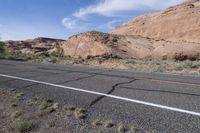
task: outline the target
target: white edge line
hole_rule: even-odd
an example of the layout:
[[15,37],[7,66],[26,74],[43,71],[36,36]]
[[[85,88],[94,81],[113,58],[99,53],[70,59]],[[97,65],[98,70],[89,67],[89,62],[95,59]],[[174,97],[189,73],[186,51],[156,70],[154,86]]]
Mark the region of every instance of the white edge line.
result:
[[3,74],[0,74],[1,77],[5,77],[14,79],[26,81],[42,84],[46,85],[51,86],[62,88],[63,88],[76,91],[88,93],[98,95],[112,98],[121,100],[131,102],[145,105],[159,108],[167,110],[169,110],[177,112],[184,113],[197,116],[200,116],[200,113],[199,112],[195,112],[187,110],[177,108],[173,107],[166,106],[158,104],[156,104],[148,102],[132,99],[127,98],[113,95],[107,94],[102,93],[93,91],[86,90],[72,87],[69,87],[61,85],[51,83],[40,81],[29,79],[19,77],[11,76]]

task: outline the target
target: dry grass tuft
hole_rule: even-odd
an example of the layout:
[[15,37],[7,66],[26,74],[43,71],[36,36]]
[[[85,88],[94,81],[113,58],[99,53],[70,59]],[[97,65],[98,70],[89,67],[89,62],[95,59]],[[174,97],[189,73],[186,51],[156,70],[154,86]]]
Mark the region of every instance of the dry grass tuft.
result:
[[19,118],[22,114],[23,113],[19,111],[15,111],[11,113],[11,117],[14,118]]
[[106,128],[110,128],[114,126],[114,124],[112,120],[108,120],[110,121],[104,121],[104,125]]
[[25,93],[19,92],[21,93],[16,93],[16,97],[19,98],[20,98],[25,95],[23,94]]
[[118,133],[125,133],[126,131],[125,127],[121,122],[118,126]]
[[19,106],[15,103],[12,103],[11,106],[12,107],[16,107]]
[[63,107],[65,110],[70,111],[74,111],[76,108],[72,105],[65,104]]
[[99,120],[94,120],[92,123],[93,126],[102,126],[104,124]]
[[87,117],[86,110],[85,110],[82,108],[76,108],[74,113],[76,118],[79,119],[85,119]]
[[18,124],[17,129],[20,133],[24,133],[32,131],[35,127],[36,129],[36,125],[32,122],[24,120],[22,121]]
[[140,130],[135,126],[131,126],[130,129],[131,133],[136,133]]

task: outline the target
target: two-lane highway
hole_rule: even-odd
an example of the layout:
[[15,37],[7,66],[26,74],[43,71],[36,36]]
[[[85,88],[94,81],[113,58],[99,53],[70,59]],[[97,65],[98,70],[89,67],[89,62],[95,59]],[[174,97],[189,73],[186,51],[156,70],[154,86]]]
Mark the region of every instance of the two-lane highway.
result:
[[63,103],[68,103],[79,106],[83,106],[89,110],[89,117],[93,118],[110,119],[120,122],[121,121],[127,124],[134,124],[146,130],[154,130],[155,132],[170,133],[198,133],[200,130],[200,77],[181,75],[175,75],[156,73],[147,73],[115,70],[74,66],[43,64],[34,64],[22,62],[0,60],[0,87],[5,88],[14,88],[25,93],[28,96],[40,96],[50,98]]

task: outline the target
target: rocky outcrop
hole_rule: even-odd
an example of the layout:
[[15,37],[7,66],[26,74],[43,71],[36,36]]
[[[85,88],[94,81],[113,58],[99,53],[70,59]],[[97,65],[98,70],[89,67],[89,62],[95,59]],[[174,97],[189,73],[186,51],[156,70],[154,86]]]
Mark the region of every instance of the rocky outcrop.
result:
[[89,56],[105,56],[105,55],[114,57],[127,58],[147,58],[150,54],[151,49],[152,49],[150,41],[144,38],[137,36],[131,36],[115,35],[106,33],[98,32],[89,32],[85,33],[82,33],[78,35],[73,36],[66,41],[63,45],[63,47],[65,55],[67,55],[79,57],[79,56],[85,58]]
[[27,54],[34,54],[38,55],[46,53],[50,53],[49,54],[56,50],[57,45],[58,46],[61,46],[64,41],[65,40],[54,39],[48,38],[44,38],[40,37],[40,38],[33,39],[22,41],[5,41],[5,46],[8,51],[15,52],[19,52]]
[[131,20],[127,23],[126,23],[112,31],[113,34],[134,35],[139,35],[144,37],[148,37],[156,39],[162,39],[175,42],[182,41],[200,43],[200,4],[199,0],[188,0],[182,4],[175,6],[167,8],[167,9],[160,12],[153,13],[144,15]]
[[106,56],[122,58],[138,58],[145,59],[143,58],[150,59],[167,59],[184,60],[188,59],[193,60],[200,59],[200,46],[198,43],[184,42],[174,42],[149,38],[133,35],[120,35],[112,34],[97,32],[88,32],[86,33],[82,33],[78,35],[73,36],[66,41],[63,45],[64,54],[66,55],[78,57],[86,58],[89,56],[101,56],[105,57],[106,54]]
[[170,7],[165,10],[159,12],[148,14],[138,17],[119,27],[114,30],[110,34],[95,32],[88,32],[73,36],[69,40],[64,43],[63,47],[66,55],[75,56],[85,57],[90,56],[101,56],[105,54],[125,58],[139,58],[162,59],[167,59],[184,60],[189,59],[191,60],[200,59],[200,2],[197,0],[188,0],[183,3],[176,6]]

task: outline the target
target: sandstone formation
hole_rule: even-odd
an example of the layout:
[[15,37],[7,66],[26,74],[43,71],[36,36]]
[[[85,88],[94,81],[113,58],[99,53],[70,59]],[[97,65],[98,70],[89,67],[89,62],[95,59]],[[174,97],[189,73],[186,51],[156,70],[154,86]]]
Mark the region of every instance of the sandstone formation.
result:
[[150,47],[151,42],[147,40],[138,36],[133,37],[133,36],[114,35],[106,33],[98,32],[93,32],[81,33],[81,34],[73,36],[66,41],[63,45],[63,47],[65,55],[67,55],[86,58],[89,56],[108,56],[124,58],[130,58],[132,57],[137,58],[141,57],[142,58],[148,57],[148,52],[150,55],[151,45]]
[[181,60],[190,59],[194,60],[196,59],[200,59],[200,2],[197,0],[188,0],[183,3],[176,6],[170,7],[165,10],[159,12],[148,14],[138,17],[119,27],[114,30],[109,34],[94,32],[83,33],[72,37],[64,43],[63,47],[66,55],[86,57],[89,55],[96,56],[100,56],[105,54],[112,55],[124,58],[140,58],[163,59],[172,59]]
[[40,38],[33,39],[22,41],[6,41],[4,42],[7,50],[10,51],[15,52],[19,52],[27,54],[34,54],[39,55],[45,53],[51,53],[56,50],[57,45],[58,46],[61,46],[64,41],[64,40],[55,39],[47,38],[40,37]]
[[167,9],[160,12],[153,13],[138,17],[126,23],[112,31],[112,33],[116,34],[131,35],[140,35],[144,37],[148,37],[156,39],[162,39],[172,41],[174,42],[181,41],[193,42],[200,43],[200,2],[196,2],[199,0],[193,0],[191,1],[186,1],[188,2],[173,7],[167,8]]
[[120,35],[112,34],[97,32],[88,32],[86,33],[82,33],[78,35],[73,36],[70,38],[64,43],[63,42],[63,47],[65,55],[69,55],[71,56],[87,58],[89,56],[108,56],[124,58],[153,59],[169,59],[184,60],[188,59],[193,60],[200,59],[200,46],[198,43],[186,42],[174,42],[149,38],[133,35]]

